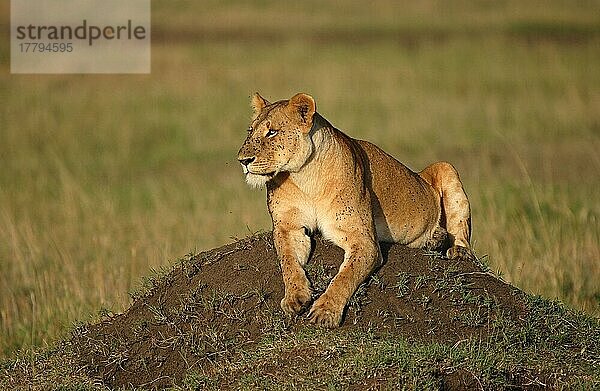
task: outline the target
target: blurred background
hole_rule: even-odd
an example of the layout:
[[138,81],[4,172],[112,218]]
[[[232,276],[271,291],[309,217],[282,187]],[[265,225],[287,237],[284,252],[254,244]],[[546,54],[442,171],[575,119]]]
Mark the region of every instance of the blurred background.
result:
[[416,171],[437,160],[448,160],[458,168],[472,204],[474,249],[506,280],[524,290],[560,300],[596,316],[600,314],[600,1],[581,1],[360,1],[189,1],[152,1],[152,71],[150,75],[10,75],[9,70],[9,2],[0,3],[0,222],[0,358],[29,345],[44,346],[67,334],[73,322],[93,319],[100,310],[118,312],[129,306],[129,293],[140,286],[142,277],[189,253],[209,249],[271,227],[264,192],[247,188],[235,157],[250,119],[249,95],[257,91],[270,100],[285,99],[302,90],[315,96],[319,112],[347,134],[374,142]]

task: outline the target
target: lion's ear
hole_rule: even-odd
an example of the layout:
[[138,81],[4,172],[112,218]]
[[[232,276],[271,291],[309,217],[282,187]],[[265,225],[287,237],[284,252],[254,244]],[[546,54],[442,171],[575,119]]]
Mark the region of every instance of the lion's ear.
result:
[[302,93],[298,93],[291,98],[288,103],[288,108],[294,117],[292,118],[298,118],[300,122],[304,124],[307,132],[309,131],[312,125],[313,116],[316,111],[316,105],[315,101],[312,96]]
[[254,118],[256,118],[260,113],[265,106],[269,105],[269,102],[265,99],[257,92],[255,92],[252,97],[251,101],[251,105],[254,112]]

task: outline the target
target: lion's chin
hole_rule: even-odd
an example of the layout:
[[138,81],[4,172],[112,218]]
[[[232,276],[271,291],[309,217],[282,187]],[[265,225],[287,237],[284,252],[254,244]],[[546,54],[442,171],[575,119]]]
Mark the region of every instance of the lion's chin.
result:
[[248,185],[254,188],[263,188],[267,185],[265,184],[274,177],[274,173],[272,174],[267,174],[263,175],[255,174],[249,172],[247,173],[246,174],[246,181]]

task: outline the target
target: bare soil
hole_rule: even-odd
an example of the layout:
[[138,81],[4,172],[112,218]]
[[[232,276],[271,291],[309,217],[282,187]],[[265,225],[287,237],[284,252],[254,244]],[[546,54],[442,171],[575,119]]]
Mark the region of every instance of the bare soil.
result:
[[[263,233],[216,249],[191,256],[177,264],[170,273],[156,280],[148,292],[135,300],[125,313],[108,317],[97,324],[83,326],[74,332],[72,346],[82,366],[88,374],[110,387],[138,387],[161,388],[181,383],[190,370],[209,373],[211,368],[233,357],[242,349],[251,349],[265,336],[280,332],[295,332],[311,326],[304,316],[291,320],[285,318],[279,306],[284,293],[280,270],[270,233]],[[524,315],[525,307],[520,291],[498,279],[474,262],[465,260],[453,261],[399,245],[382,244],[385,263],[356,293],[349,304],[341,327],[331,333],[352,329],[397,336],[416,341],[431,341],[447,344],[459,344],[470,338],[485,338],[498,314],[516,321]],[[317,295],[323,291],[343,260],[344,251],[316,236],[307,272]],[[459,370],[446,379],[451,388],[468,388],[473,382],[472,376],[463,376]],[[292,352],[310,360],[311,351]]]

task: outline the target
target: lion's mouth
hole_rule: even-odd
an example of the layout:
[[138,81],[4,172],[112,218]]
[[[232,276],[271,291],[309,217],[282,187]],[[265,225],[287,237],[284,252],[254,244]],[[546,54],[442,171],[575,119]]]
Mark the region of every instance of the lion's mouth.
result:
[[256,173],[249,170],[245,170],[245,177],[246,181],[251,187],[262,188],[266,185],[265,184],[273,180],[273,178],[277,175],[278,171],[263,173]]
[[276,174],[276,172],[275,171],[266,173],[256,173],[248,171],[247,175],[250,174],[254,175],[259,176],[270,178],[274,177]]
[[250,170],[245,166],[242,166],[244,174],[247,176],[248,175],[252,175],[264,177],[269,178],[273,178],[277,173],[277,171],[275,171],[264,173],[260,173],[254,172]]

